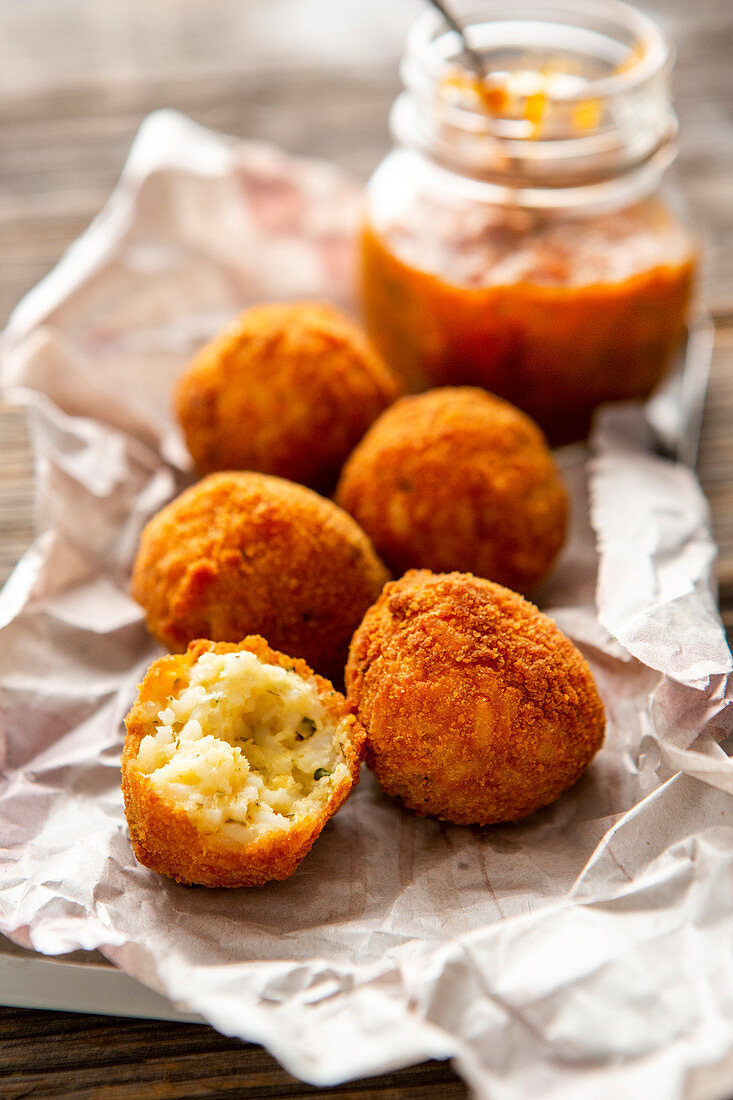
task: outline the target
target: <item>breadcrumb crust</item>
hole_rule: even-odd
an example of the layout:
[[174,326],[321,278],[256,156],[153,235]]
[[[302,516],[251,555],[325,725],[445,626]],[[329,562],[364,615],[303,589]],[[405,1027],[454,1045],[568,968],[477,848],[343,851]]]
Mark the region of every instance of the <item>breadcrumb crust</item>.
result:
[[409,568],[427,568],[436,572],[467,571],[526,593],[548,573],[565,539],[568,503],[566,490],[542,433],[532,420],[513,406],[478,388],[461,387],[440,389],[400,399],[378,419],[346,462],[334,499],[364,527],[387,566],[398,576]]
[[323,490],[331,491],[347,456],[379,414],[398,396],[402,387],[358,326],[330,306],[318,303],[298,302],[257,306],[245,312],[199,352],[177,381],[172,403],[197,469],[202,473],[232,469],[247,469],[280,476]]
[[353,637],[346,673],[348,696],[367,732],[366,761],[387,793],[399,797],[411,810],[460,824],[486,824],[517,820],[550,803],[578,779],[604,741],[604,709],[589,668],[581,654],[550,619],[516,593],[484,579],[461,573],[438,575],[425,571],[413,571],[387,585]]
[[261,474],[241,472],[213,473],[181,494],[150,521],[143,532],[133,572],[132,595],[145,609],[149,630],[171,651],[181,651],[195,638],[235,642],[249,634],[262,634],[275,649],[301,657],[320,673],[341,685],[351,635],[389,577],[366,535],[345,511],[305,487]]

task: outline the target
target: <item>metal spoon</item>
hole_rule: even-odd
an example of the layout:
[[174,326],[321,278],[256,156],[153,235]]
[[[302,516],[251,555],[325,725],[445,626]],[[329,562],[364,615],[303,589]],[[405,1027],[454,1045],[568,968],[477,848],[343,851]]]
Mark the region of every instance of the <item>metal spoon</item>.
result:
[[484,80],[485,74],[484,64],[480,53],[469,44],[463,28],[452,13],[448,10],[443,0],[427,0],[431,5],[440,13],[450,29],[459,36],[462,46],[462,54],[466,61],[469,68],[473,70],[480,80]]

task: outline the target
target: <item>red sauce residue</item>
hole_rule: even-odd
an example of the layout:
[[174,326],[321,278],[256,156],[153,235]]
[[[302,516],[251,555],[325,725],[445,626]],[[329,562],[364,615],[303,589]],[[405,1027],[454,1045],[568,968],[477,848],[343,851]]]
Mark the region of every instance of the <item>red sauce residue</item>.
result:
[[[440,82],[438,96],[441,100],[457,100],[470,109],[479,109],[492,118],[510,118],[530,123],[532,138],[542,137],[545,122],[552,108],[562,106],[561,101],[555,103],[554,94],[557,79],[568,76],[587,81],[590,77],[585,73],[579,61],[569,58],[554,57],[540,65],[529,55],[525,65],[517,64],[511,72],[487,72],[483,79],[459,67],[450,67]],[[604,103],[593,96],[577,100],[577,104],[568,107],[571,130],[578,132],[594,130],[600,126],[604,117]],[[606,78],[630,72],[645,58],[647,44],[640,42],[629,50],[625,59],[607,74]],[[526,78],[530,80],[531,91],[527,91]]]

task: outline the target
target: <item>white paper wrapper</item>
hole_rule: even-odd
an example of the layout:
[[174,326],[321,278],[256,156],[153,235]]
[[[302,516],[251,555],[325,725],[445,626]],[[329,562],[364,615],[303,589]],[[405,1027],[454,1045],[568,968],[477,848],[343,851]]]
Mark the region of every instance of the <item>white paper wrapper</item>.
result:
[[714,554],[705,502],[690,470],[652,455],[641,415],[632,408],[607,414],[590,460],[581,448],[563,456],[574,505],[572,539],[539,600],[588,656],[609,713],[608,742],[583,779],[558,803],[516,826],[478,830],[416,819],[382,796],[369,774],[291,880],[256,890],[216,891],[183,888],[136,865],[130,849],[118,783],[123,718],[145,665],[158,653],[126,588],[141,525],[187,480],[187,459],[167,411],[171,381],[196,347],[244,304],[269,298],[325,298],[348,306],[350,255],[359,202],[357,188],[333,168],[216,136],[169,112],[147,119],[108,207],[50,276],[18,307],[4,339],[5,392],[28,406],[37,468],[39,536],[0,596],[0,731],[5,759],[0,802],[0,929],[21,944],[52,954],[97,946],[117,965],[230,1034],[263,1043],[297,1076],[323,1085],[433,1057],[451,1057],[480,1098],[724,1097],[733,1081],[733,768],[718,743],[731,728],[730,657],[716,612],[710,575]]

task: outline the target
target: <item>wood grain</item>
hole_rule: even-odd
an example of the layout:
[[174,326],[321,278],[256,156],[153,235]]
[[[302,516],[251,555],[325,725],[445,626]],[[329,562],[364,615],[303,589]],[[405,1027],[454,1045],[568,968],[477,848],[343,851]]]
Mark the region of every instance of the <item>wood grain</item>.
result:
[[79,1100],[157,1100],[184,1097],[190,1100],[227,1096],[254,1098],[335,1098],[350,1100],[370,1096],[385,1100],[464,1100],[468,1091],[447,1064],[431,1062],[369,1079],[358,1080],[338,1089],[312,1087],[287,1074],[263,1048],[226,1038],[207,1026],[101,1016],[0,1008],[0,1098],[10,1100],[31,1096],[36,1100],[69,1097]]

